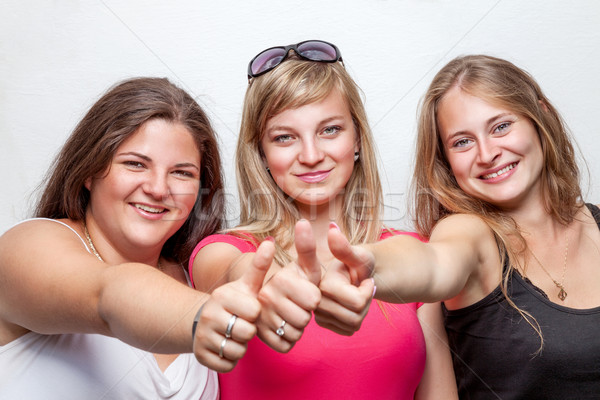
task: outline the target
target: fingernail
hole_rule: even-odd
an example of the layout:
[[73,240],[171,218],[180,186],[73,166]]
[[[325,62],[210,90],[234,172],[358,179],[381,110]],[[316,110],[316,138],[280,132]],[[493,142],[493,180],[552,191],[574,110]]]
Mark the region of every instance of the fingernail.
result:
[[337,224],[335,222],[331,221],[330,220],[329,226],[330,228],[334,228],[341,231],[341,230]]
[[271,236],[267,236],[265,239],[265,240],[275,243],[275,239]]
[[372,296],[372,298],[375,296],[377,288],[375,284],[374,278],[371,278],[372,281],[374,285]]

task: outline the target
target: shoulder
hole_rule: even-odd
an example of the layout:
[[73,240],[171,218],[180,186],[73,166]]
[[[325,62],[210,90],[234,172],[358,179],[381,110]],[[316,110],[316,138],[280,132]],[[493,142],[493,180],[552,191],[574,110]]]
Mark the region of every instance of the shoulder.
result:
[[64,245],[76,248],[81,251],[88,252],[87,247],[81,233],[77,222],[66,219],[58,220],[43,218],[35,218],[20,222],[11,228],[0,237],[0,248],[4,247],[10,252],[18,251],[23,248],[45,246],[47,251],[58,250]]
[[476,215],[464,214],[454,214],[440,220],[433,229],[429,242],[440,248],[445,248],[445,254],[464,255],[470,255],[471,260],[477,260],[479,267],[485,269],[485,265],[495,265],[499,259],[499,250],[495,235],[491,227],[483,219]]
[[197,286],[197,279],[195,275],[202,270],[203,279],[203,283],[211,284],[214,282],[224,283],[223,271],[228,270],[234,261],[243,257],[248,253],[255,253],[257,248],[256,240],[252,235],[244,233],[231,232],[226,234],[216,234],[208,236],[199,242],[193,251],[189,261],[188,270],[193,285],[197,288],[205,288]]
[[206,248],[215,249],[227,249],[231,250],[234,248],[238,250],[242,253],[255,252],[257,248],[257,241],[252,235],[244,233],[238,234],[229,233],[225,234],[214,234],[206,237],[197,244],[192,253],[191,262],[193,262],[193,260],[200,251]]
[[379,239],[379,240],[383,240],[393,236],[401,235],[405,235],[413,237],[423,242],[426,242],[427,240],[416,232],[404,231],[392,228],[386,227],[384,227],[381,232]]
[[493,291],[501,281],[503,270],[500,251],[494,232],[487,222],[478,216],[466,214],[454,214],[439,221],[432,231],[430,242],[443,249],[445,257],[451,257],[466,260],[467,269],[470,271],[469,276],[460,295],[446,301],[446,305],[452,309],[465,307],[478,301]]
[[490,226],[479,216],[471,214],[452,214],[440,220],[434,227],[430,240],[432,241],[441,238],[455,237],[460,238],[469,237],[474,239],[489,238],[493,238],[493,232]]

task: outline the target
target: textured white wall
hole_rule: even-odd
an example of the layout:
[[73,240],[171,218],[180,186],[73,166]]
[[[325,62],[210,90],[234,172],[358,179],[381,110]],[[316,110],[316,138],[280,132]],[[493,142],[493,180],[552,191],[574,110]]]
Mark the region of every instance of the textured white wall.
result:
[[561,112],[574,133],[596,183],[586,184],[588,199],[600,204],[598,181],[600,173],[597,108],[600,103],[600,3],[596,0],[576,0],[568,5],[564,0],[353,0],[335,1],[313,0],[289,1],[274,0],[246,1],[239,0],[162,2],[156,1],[64,1],[4,0],[0,6],[0,229],[0,233],[29,214],[33,201],[32,195],[61,144],[96,98],[116,81],[135,76],[166,76],[190,92],[208,110],[220,138],[230,202],[230,223],[236,223],[237,202],[232,162],[246,80],[246,65],[250,58],[266,47],[319,38],[339,45],[347,68],[364,91],[368,113],[378,143],[384,183],[388,225],[408,228],[405,218],[405,196],[411,167],[417,104],[435,72],[452,57],[468,53],[485,53],[509,59],[532,73]]

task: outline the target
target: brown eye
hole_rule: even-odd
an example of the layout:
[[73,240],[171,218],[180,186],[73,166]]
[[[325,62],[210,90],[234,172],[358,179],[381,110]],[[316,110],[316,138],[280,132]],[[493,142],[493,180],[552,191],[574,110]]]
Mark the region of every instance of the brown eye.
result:
[[144,168],[145,166],[144,164],[138,161],[125,161],[124,164],[125,165],[136,168]]

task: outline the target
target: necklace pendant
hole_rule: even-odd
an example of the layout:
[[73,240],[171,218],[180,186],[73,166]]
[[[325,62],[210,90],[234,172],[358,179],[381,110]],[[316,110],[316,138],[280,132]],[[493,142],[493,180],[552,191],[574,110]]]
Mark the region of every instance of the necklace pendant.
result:
[[558,298],[562,301],[564,301],[567,296],[567,292],[561,287],[559,292],[558,294]]

